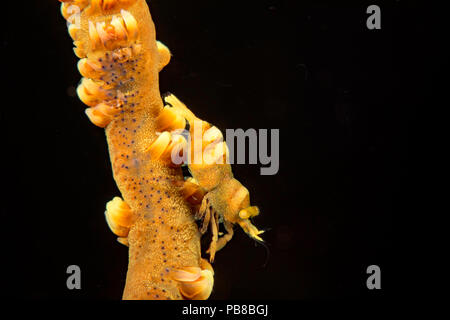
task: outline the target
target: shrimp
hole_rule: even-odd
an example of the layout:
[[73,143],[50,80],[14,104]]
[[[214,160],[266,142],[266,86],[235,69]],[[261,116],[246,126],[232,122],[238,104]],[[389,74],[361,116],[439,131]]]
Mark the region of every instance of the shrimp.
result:
[[[164,99],[166,106],[158,119],[161,127],[171,127],[172,123],[177,123],[183,119],[190,124],[189,135],[191,141],[187,147],[190,155],[188,166],[193,178],[191,181],[199,186],[204,194],[201,204],[195,218],[203,221],[200,233],[204,234],[210,227],[212,234],[211,245],[207,251],[210,255],[210,262],[214,261],[215,253],[223,248],[232,238],[234,233],[233,228],[234,224],[238,224],[253,240],[264,242],[260,235],[265,231],[257,229],[249,220],[259,214],[259,207],[250,205],[250,195],[248,189],[241,184],[233,175],[228,156],[229,152],[220,130],[209,123],[198,118],[177,98],[173,94],[169,94]],[[219,224],[222,220],[226,233],[219,238]]]

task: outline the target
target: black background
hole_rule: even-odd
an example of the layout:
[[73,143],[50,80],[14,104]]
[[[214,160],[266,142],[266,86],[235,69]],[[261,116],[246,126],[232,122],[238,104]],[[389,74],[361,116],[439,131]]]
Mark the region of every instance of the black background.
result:
[[[280,129],[280,170],[276,176],[260,176],[260,165],[234,165],[235,176],[250,190],[252,202],[260,207],[262,214],[253,221],[258,227],[271,229],[264,234],[268,249],[256,244],[237,228],[234,239],[216,256],[214,299],[292,299],[390,296],[396,284],[397,256],[395,241],[402,230],[394,221],[411,201],[407,188],[410,180],[409,145],[418,110],[426,105],[433,88],[432,68],[422,54],[435,38],[426,31],[426,19],[431,16],[430,8],[412,1],[357,2],[341,1],[153,1],[150,6],[158,38],[172,50],[172,60],[160,75],[160,92],[172,92],[187,104],[197,115],[224,130],[228,128]],[[10,10],[2,31],[2,66],[5,83],[1,111],[2,162],[3,174],[1,212],[2,239],[2,296],[19,298],[120,299],[124,285],[127,265],[127,248],[117,243],[104,220],[104,204],[119,193],[112,177],[103,130],[92,125],[84,114],[84,107],[74,93],[80,77],[65,23],[59,12],[59,1],[28,2]],[[380,265],[382,272],[382,290],[375,292],[366,289],[366,268],[372,264]],[[80,265],[82,272],[82,290],[69,291],[66,287],[66,267],[72,264]],[[369,4],[379,4],[382,14],[382,30],[368,30],[366,9]]]

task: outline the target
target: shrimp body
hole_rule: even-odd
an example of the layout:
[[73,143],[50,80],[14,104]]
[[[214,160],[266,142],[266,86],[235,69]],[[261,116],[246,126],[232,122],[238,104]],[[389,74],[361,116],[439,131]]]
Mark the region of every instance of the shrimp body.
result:
[[[165,99],[166,106],[161,115],[163,126],[170,126],[171,121],[175,122],[179,121],[176,116],[168,117],[163,117],[164,113],[169,111],[184,119],[190,124],[189,135],[191,141],[187,148],[189,152],[187,156],[189,170],[195,182],[204,193],[201,204],[196,213],[196,219],[203,219],[203,225],[200,230],[203,235],[210,226],[212,233],[212,240],[208,251],[211,263],[214,259],[215,253],[224,247],[233,237],[233,227],[236,223],[255,241],[264,242],[259,235],[264,232],[256,228],[249,220],[259,214],[259,208],[250,204],[250,195],[248,189],[241,184],[238,180],[234,178],[228,157],[228,148],[220,130],[209,123],[198,118],[174,95],[170,94]],[[227,233],[219,238],[219,224],[221,220]]]

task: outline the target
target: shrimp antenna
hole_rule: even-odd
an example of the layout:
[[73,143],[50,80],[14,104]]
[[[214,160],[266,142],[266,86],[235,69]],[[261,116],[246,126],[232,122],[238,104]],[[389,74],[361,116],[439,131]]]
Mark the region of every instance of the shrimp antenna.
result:
[[[257,244],[261,244],[266,250],[266,256],[265,261],[262,266],[262,268],[264,268],[266,267],[270,257],[270,249],[268,243],[265,243],[267,242],[255,239],[254,238],[255,242],[255,246],[257,246]],[[272,228],[267,228],[263,230],[265,231],[264,232],[268,231]]]

